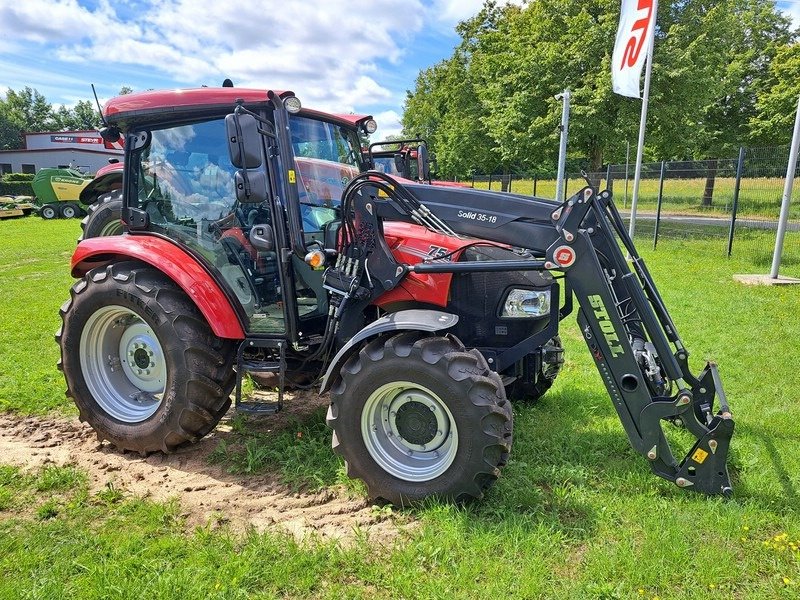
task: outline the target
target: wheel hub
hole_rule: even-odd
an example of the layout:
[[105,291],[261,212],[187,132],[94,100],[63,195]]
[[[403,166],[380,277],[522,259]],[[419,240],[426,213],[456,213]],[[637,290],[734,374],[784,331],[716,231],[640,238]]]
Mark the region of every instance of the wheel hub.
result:
[[380,387],[367,398],[362,415],[362,435],[368,451],[375,461],[391,475],[407,481],[428,481],[444,473],[454,460],[458,444],[458,436],[452,415],[444,403],[436,394],[421,386],[407,382],[395,382]]
[[98,405],[113,418],[126,423],[142,422],[156,412],[166,387],[167,367],[165,356],[158,338],[147,323],[129,309],[121,306],[110,305],[97,310],[87,321],[81,334],[80,349],[80,361],[84,379],[89,390]]
[[401,407],[397,412],[396,423],[398,431],[401,437],[413,444],[422,445],[429,444],[435,437],[438,429],[436,419],[429,408],[420,402],[409,402]]
[[120,340],[121,367],[132,384],[144,391],[154,393],[162,390],[164,386],[166,370],[162,350],[150,327],[142,321],[138,321],[127,326]]

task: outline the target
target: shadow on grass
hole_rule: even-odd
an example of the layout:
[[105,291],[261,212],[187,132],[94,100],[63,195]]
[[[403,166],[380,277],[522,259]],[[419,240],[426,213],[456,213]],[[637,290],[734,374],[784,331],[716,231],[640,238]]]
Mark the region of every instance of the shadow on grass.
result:
[[[736,429],[739,434],[749,436],[756,440],[764,449],[769,458],[779,486],[783,491],[782,495],[768,493],[761,487],[748,486],[746,480],[742,482],[740,493],[742,498],[751,499],[759,503],[761,508],[784,511],[800,511],[800,499],[797,494],[797,490],[789,471],[786,467],[784,457],[781,451],[774,442],[781,436],[760,426],[748,423],[742,424],[737,424]],[[800,447],[800,439],[793,437],[786,437],[794,448]],[[762,468],[766,468],[766,464]]]

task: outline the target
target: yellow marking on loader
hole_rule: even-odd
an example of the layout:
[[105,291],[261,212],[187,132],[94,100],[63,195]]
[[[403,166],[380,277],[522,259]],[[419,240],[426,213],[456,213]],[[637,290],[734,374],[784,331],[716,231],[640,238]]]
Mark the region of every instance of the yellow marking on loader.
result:
[[710,454],[701,448],[697,448],[692,456],[692,460],[700,464],[702,464],[708,456]]
[[295,170],[291,169],[288,172],[289,181],[292,185],[296,183],[296,175]]

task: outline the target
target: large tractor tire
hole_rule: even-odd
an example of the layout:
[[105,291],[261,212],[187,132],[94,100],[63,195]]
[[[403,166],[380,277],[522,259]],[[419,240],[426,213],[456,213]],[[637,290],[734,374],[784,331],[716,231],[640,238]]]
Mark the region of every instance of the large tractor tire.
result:
[[234,342],[216,337],[194,304],[176,284],[156,269],[128,261],[94,269],[72,286],[70,299],[61,308],[62,326],[56,336],[61,349],[59,367],[65,375],[68,396],[73,398],[79,410],[81,420],[89,423],[101,440],[107,440],[119,449],[139,452],[142,456],[154,451],[171,452],[206,435],[228,410],[234,381]]
[[480,498],[499,476],[500,470],[507,462],[512,440],[512,412],[499,377],[489,369],[482,355],[476,351],[467,352],[460,343],[450,338],[430,336],[419,332],[407,332],[373,339],[347,360],[332,388],[327,422],[333,429],[333,449],[345,459],[348,476],[364,480],[372,500],[389,502],[399,506],[413,504],[429,496],[457,502]]
[[[535,379],[535,383],[522,379],[518,379],[506,386],[506,397],[513,401],[521,401],[529,405],[534,404],[551,388],[564,362],[563,355],[563,347],[559,336],[555,336],[545,344],[545,349],[549,349],[553,356],[550,360],[541,364]],[[527,368],[526,364],[523,369]]]
[[42,218],[46,220],[50,220],[54,219],[59,215],[58,210],[56,206],[51,204],[44,204],[40,209],[39,213]]
[[123,228],[121,220],[122,206],[122,197],[121,190],[116,190],[100,196],[95,202],[89,205],[86,216],[81,223],[82,234],[77,241],[89,238],[123,234]]

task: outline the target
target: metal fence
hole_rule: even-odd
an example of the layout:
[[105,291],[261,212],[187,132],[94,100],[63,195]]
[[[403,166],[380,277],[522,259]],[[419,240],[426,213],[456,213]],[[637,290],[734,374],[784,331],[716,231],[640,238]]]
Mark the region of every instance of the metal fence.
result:
[[[635,229],[637,243],[647,240],[656,248],[675,240],[700,238],[719,241],[719,245],[712,244],[721,254],[746,257],[768,272],[772,260],[789,153],[789,145],[769,148],[742,148],[737,157],[699,161],[669,161],[643,164]],[[470,180],[474,187],[553,199],[556,192],[555,173],[534,175],[516,174],[477,176]],[[634,171],[634,165],[608,165],[605,171],[586,175],[593,184],[601,189],[611,189],[616,203],[624,217],[629,220]],[[781,263],[781,274],[800,277],[800,184],[797,180],[800,174],[795,168],[795,184]],[[565,198],[587,185],[582,175],[569,173],[565,188]]]

